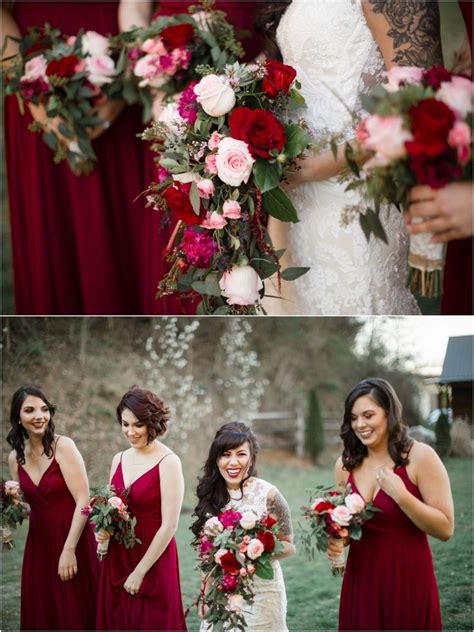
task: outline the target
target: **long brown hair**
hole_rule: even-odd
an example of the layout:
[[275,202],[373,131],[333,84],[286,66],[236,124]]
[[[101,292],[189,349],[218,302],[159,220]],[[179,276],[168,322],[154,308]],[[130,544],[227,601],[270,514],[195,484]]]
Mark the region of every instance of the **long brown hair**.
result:
[[293,0],[265,0],[260,3],[255,16],[254,24],[256,32],[261,36],[263,43],[263,49],[267,56],[282,61],[282,56],[276,40],[276,32],[281,18]]

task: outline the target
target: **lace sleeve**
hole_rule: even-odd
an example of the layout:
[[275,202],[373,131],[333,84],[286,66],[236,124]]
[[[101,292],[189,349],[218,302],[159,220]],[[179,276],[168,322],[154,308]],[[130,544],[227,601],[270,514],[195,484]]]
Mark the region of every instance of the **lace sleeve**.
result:
[[279,522],[280,530],[285,536],[293,536],[293,530],[290,510],[287,502],[280,492],[274,488],[274,489],[270,491],[267,497],[267,512]]
[[385,63],[377,42],[374,40],[371,44],[366,63],[362,71],[358,87],[358,92],[354,110],[358,120],[367,114],[363,107],[361,97],[369,93],[378,85],[384,83],[386,70]]

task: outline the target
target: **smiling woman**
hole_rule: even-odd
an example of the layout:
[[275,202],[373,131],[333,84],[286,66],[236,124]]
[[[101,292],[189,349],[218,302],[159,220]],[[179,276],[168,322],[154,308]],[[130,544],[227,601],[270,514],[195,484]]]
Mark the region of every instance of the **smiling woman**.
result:
[[9,455],[9,466],[12,479],[18,480],[26,500],[31,508],[28,536],[24,553],[21,588],[21,630],[76,630],[93,629],[95,621],[97,577],[98,573],[94,537],[80,509],[88,502],[89,488],[83,460],[73,441],[67,437],[56,435],[52,419],[56,410],[40,389],[26,386],[17,390],[12,399],[10,419],[12,427],[6,439],[13,449]]

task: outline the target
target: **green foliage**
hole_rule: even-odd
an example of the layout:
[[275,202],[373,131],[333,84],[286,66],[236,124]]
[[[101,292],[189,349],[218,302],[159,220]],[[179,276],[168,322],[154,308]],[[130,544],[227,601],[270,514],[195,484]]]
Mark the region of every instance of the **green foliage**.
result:
[[305,421],[305,453],[315,462],[325,448],[325,438],[324,427],[318,395],[316,388],[312,388],[309,393],[308,398],[308,409]]
[[278,186],[281,178],[282,170],[281,166],[277,163],[268,161],[258,157],[253,168],[253,173],[256,184],[263,193],[271,190]]
[[443,408],[435,427],[436,443],[436,447],[437,451],[441,458],[446,457],[449,453],[451,446],[451,428],[448,417]]
[[263,206],[269,215],[270,215],[281,221],[297,223],[299,221],[296,210],[288,197],[279,186],[263,194]]

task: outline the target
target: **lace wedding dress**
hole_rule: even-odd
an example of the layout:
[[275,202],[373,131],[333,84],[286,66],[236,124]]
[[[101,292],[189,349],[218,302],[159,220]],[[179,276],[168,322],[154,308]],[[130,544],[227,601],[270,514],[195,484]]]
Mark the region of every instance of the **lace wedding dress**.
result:
[[[393,208],[383,212],[382,220],[389,239],[389,246],[372,236],[368,244],[357,219],[345,226],[342,222],[344,207],[361,202],[357,192],[344,192],[345,185],[333,178],[322,182],[305,184],[289,192],[301,222],[291,225],[273,221],[271,225],[284,234],[282,241],[288,248],[284,267],[291,265],[310,267],[310,271],[295,281],[283,284],[282,295],[288,300],[266,299],[263,304],[269,314],[337,315],[362,314],[419,314],[415,299],[405,287],[408,241],[402,216]],[[355,136],[349,111],[361,111],[360,95],[383,80],[384,62],[378,47],[366,23],[359,0],[293,0],[282,17],[277,32],[277,39],[284,62],[296,68],[308,109],[297,113],[304,117],[316,133],[339,134],[345,141]],[[275,244],[279,247],[279,238],[270,227]],[[267,294],[277,294],[269,286]]]
[[[286,591],[282,572],[279,561],[271,561],[274,572],[274,578],[268,581],[254,576],[254,590],[255,596],[253,605],[245,604],[243,613],[246,621],[246,628],[251,632],[288,632],[286,621]],[[267,497],[270,490],[275,489],[273,485],[261,479],[255,478],[244,487],[242,496],[240,490],[230,490],[231,499],[224,509],[234,509],[242,513],[252,510],[258,517],[267,512]],[[204,622],[201,625],[201,632],[209,632],[214,628]]]

